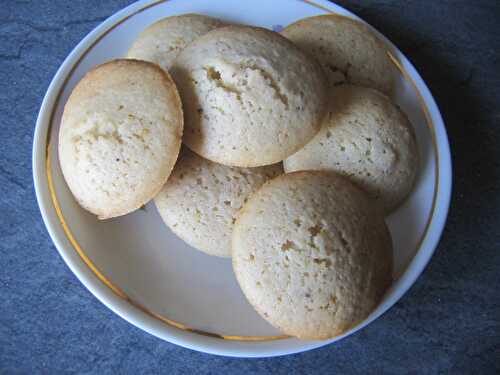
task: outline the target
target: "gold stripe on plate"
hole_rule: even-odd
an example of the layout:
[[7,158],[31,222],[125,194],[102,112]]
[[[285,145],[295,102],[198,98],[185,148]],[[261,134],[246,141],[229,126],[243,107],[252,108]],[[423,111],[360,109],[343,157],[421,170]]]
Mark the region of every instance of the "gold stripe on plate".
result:
[[[439,149],[437,143],[437,138],[431,116],[422,95],[415,82],[395,56],[389,51],[387,53],[390,60],[400,72],[406,81],[410,83],[416,92],[425,117],[427,126],[430,132],[435,155],[434,154],[435,164],[434,173],[435,183],[431,208],[431,212],[424,228],[424,232],[417,244],[416,249],[418,250],[425,239],[434,215],[435,209],[437,202],[437,196],[439,185]],[[413,260],[413,256],[408,262],[407,266]]]

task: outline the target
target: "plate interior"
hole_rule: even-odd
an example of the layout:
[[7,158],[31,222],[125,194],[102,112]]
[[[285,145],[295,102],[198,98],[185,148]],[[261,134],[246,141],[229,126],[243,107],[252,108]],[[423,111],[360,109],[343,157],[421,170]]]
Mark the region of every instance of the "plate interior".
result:
[[[154,5],[120,23],[99,40],[80,61],[70,77],[55,107],[50,137],[51,174],[54,182],[55,192],[65,219],[73,235],[87,255],[103,274],[135,301],[156,313],[194,328],[219,334],[244,336],[277,335],[278,331],[261,319],[245,299],[238,286],[232,271],[230,260],[208,256],[188,246],[166,227],[151,202],[143,209],[123,217],[101,222],[79,207],[73,198],[62,177],[57,156],[57,136],[63,107],[72,89],[87,71],[96,65],[117,57],[122,57],[139,32],[158,19],[171,15],[193,12],[220,18],[229,22],[243,23],[275,29],[305,17],[327,12],[312,4],[301,1],[282,0],[270,2],[263,0],[248,2],[215,1],[199,0],[193,1],[171,0]],[[420,170],[416,184],[411,195],[401,207],[387,219],[394,240],[395,280],[400,277],[417,251],[431,213],[435,188],[436,156],[431,131],[427,124],[421,101],[412,84],[395,69],[396,79],[394,101],[406,112],[414,127],[417,137],[420,160]],[[345,13],[342,9],[332,6],[339,13]]]

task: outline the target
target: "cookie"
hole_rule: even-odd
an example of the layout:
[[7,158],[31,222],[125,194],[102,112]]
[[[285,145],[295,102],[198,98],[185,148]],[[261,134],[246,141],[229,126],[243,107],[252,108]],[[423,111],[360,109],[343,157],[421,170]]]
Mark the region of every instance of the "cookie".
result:
[[415,134],[412,126],[405,114],[400,110],[385,96],[376,90],[344,84],[333,89],[331,93],[330,113],[324,118],[322,129],[304,148],[285,160],[284,167],[287,172],[302,170],[326,170],[338,172],[346,176],[369,193],[372,198],[378,201],[387,214],[397,208],[410,192],[413,186],[418,168],[418,155]]
[[326,94],[323,75],[318,64],[280,34],[265,29],[245,26],[227,26],[209,32],[188,45],[177,57],[171,69],[172,76],[177,83],[185,110],[185,134],[183,142],[196,153],[210,160],[227,165],[245,167],[268,165],[279,162],[299,149],[317,133],[325,110]]
[[250,195],[269,179],[283,173],[282,164],[253,168],[230,167],[215,163],[203,158],[184,148],[171,176],[159,194],[155,198],[156,207],[167,226],[176,234],[190,245],[208,254],[225,257],[231,257],[231,237],[236,214]]
[[168,17],[156,22],[141,32],[127,53],[128,58],[150,61],[159,65],[166,70],[170,68],[174,59],[185,46],[197,38],[214,29],[223,25],[222,21],[209,17],[196,14],[186,14],[182,15]]
[[262,317],[284,333],[303,339],[327,339],[341,334],[363,321],[375,308],[391,282],[392,258],[392,247],[391,238],[383,218],[366,194],[342,176],[327,172],[305,171],[282,175],[265,184],[252,196],[241,210],[233,231],[233,268],[239,284],[248,300]]
[[81,206],[102,219],[123,215],[140,207],[155,196],[168,178],[179,153],[183,127],[183,119],[181,103],[176,87],[168,74],[156,65],[148,62],[122,59],[109,62],[94,68],[76,85],[65,106],[59,133],[59,160],[64,177],[71,191]]
[[375,88],[389,95],[392,91],[394,77],[396,72],[387,54],[387,48],[384,44],[365,24],[347,17],[336,15],[322,15],[302,19],[286,27],[281,33],[317,60],[322,66],[327,77],[330,88],[340,83],[350,83]]

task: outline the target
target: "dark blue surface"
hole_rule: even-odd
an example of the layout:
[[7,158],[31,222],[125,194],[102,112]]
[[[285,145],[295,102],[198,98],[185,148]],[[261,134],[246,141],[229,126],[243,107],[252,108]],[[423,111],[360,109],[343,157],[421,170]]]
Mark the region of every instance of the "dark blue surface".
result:
[[454,191],[449,220],[437,252],[423,275],[405,297],[383,317],[359,333],[334,345],[302,354],[279,358],[254,360],[231,359],[196,353],[159,340],[128,324],[97,301],[79,282],[60,258],[45,229],[35,200],[31,171],[31,146],[36,116],[44,94],[56,70],[73,47],[97,24],[130,2],[125,0],[101,1],[73,0],[14,1],[4,0],[0,3],[0,124],[4,138],[0,153],[0,374],[53,374],[68,372],[109,374],[128,373],[194,373],[198,374],[255,373],[301,374],[306,373],[376,373],[399,374],[415,373],[489,374],[500,373],[500,66],[500,1],[409,1],[371,0],[338,2],[362,17],[395,42],[416,66],[429,85],[442,111],[450,137],[454,166]]

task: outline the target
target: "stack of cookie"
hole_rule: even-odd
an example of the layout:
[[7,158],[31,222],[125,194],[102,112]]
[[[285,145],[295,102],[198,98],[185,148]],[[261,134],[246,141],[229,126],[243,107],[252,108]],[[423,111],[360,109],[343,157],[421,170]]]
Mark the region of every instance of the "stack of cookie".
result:
[[286,27],[281,34],[255,27],[228,24],[205,16],[190,14],[162,19],[141,33],[124,58],[97,66],[80,81],[67,101],[61,124],[59,142],[60,165],[69,188],[82,207],[104,219],[127,214],[153,199],[166,225],[190,245],[210,255],[232,258],[233,268],[244,295],[261,316],[284,333],[305,339],[324,339],[339,335],[365,319],[372,312],[391,283],[392,263],[392,241],[383,217],[397,208],[412,189],[417,169],[416,139],[407,117],[389,100],[394,73],[383,44],[365,25],[344,17],[331,15],[306,18]]

